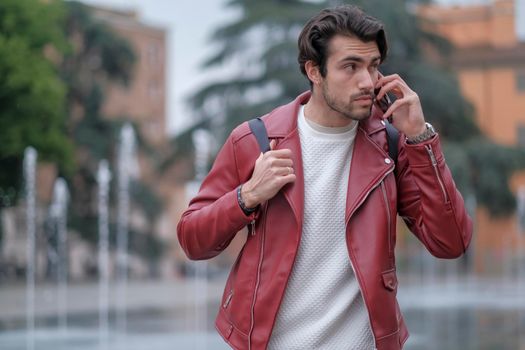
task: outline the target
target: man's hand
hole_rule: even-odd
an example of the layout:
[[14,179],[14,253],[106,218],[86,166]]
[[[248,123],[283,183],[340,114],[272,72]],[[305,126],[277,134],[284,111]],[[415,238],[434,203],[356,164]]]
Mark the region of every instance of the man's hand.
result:
[[261,154],[256,161],[254,171],[250,180],[245,183],[242,187],[241,195],[246,207],[253,208],[275,196],[280,189],[286,184],[295,181],[296,177],[293,168],[293,162],[291,158],[292,153],[290,149],[274,150],[275,144],[275,140],[270,141],[270,151]]
[[386,76],[380,75],[376,83],[375,88],[381,88],[376,97],[379,101],[388,91],[396,96],[396,100],[383,115],[385,119],[393,114],[393,124],[397,129],[408,137],[414,137],[423,133],[426,129],[424,115],[418,95],[414,92],[398,74]]

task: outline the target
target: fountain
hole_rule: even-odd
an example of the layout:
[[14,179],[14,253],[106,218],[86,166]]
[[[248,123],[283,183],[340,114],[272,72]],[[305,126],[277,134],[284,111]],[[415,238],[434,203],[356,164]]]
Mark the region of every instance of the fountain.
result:
[[27,326],[26,349],[33,350],[35,347],[34,333],[35,333],[34,307],[35,289],[35,263],[36,209],[36,196],[35,189],[36,169],[37,153],[35,149],[31,147],[26,147],[24,155],[24,175],[25,185],[27,240],[27,254],[26,277],[27,282],[26,291],[26,320]]
[[66,338],[67,328],[67,289],[68,269],[67,230],[67,208],[69,197],[67,186],[64,179],[58,178],[54,183],[52,202],[49,211],[50,218],[56,228],[57,240],[57,267],[58,297],[58,324],[64,338]]
[[[192,263],[194,268],[195,308],[195,322],[194,326],[196,334],[202,332],[203,336],[195,336],[195,349],[206,349],[207,343],[207,322],[208,318],[207,305],[207,285],[208,263],[205,259],[204,261],[196,261]],[[195,150],[195,159],[194,163],[195,171],[195,176],[193,181],[188,184],[187,194],[189,198],[194,197],[197,193],[204,178],[208,171],[208,162],[210,154],[210,146],[211,136],[209,132],[203,129],[198,129],[193,132],[192,138]]]
[[117,229],[117,268],[116,325],[122,336],[126,335],[127,323],[126,309],[127,301],[128,260],[128,216],[130,208],[130,201],[129,190],[131,178],[138,176],[138,165],[135,156],[135,137],[133,127],[128,123],[123,126],[120,137],[118,156],[118,183],[117,204],[118,208]]
[[98,191],[98,212],[99,218],[98,223],[99,239],[98,250],[99,248],[98,261],[99,283],[99,349],[108,349],[109,323],[109,224],[108,216],[109,184],[111,180],[111,174],[107,160],[102,160],[99,164],[97,175]]

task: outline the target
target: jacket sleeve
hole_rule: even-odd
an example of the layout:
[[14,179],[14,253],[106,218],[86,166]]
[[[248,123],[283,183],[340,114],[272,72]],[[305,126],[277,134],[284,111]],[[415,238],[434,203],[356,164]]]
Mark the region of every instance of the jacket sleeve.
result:
[[412,145],[408,144],[403,140],[399,151],[397,183],[398,193],[398,212],[410,229],[433,255],[440,258],[455,258],[461,256],[467,248],[470,242],[472,234],[472,222],[466,211],[463,198],[456,187],[450,171],[445,162],[438,134],[429,140],[420,144]]
[[188,208],[182,215],[177,227],[177,233],[180,244],[188,257],[193,260],[209,259],[217,255],[229,245],[235,234],[254,219],[256,212],[247,217],[238,204],[236,191],[241,182],[239,178],[235,156],[234,142],[231,134],[219,152],[209,173],[204,180],[196,197],[191,200]]

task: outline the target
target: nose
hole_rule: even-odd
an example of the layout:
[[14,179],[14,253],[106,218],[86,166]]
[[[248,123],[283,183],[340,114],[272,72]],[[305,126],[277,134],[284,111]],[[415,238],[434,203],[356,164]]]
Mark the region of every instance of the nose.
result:
[[365,90],[370,91],[368,90],[373,90],[374,84],[374,78],[373,76],[368,70],[364,69],[360,75],[359,77],[358,84],[358,88],[361,90]]

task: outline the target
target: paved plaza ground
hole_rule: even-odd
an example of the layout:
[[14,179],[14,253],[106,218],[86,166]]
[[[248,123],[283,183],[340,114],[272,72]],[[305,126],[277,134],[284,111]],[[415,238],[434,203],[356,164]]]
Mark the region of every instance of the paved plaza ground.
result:
[[[100,342],[98,324],[98,283],[86,283],[69,285],[67,294],[68,320],[67,329],[58,328],[56,285],[38,283],[35,293],[35,329],[34,336],[36,349],[116,349],[142,350],[193,349],[220,350],[228,348],[214,331],[213,322],[225,280],[218,278],[206,283],[201,280],[184,280],[162,281],[150,280],[130,281],[127,290],[127,332],[122,332],[115,328],[115,312],[110,311],[110,323],[107,338]],[[412,335],[406,346],[407,350],[448,349],[500,349],[525,350],[525,281],[493,279],[455,278],[414,279],[400,276],[399,300]],[[26,349],[26,292],[24,284],[12,285],[0,285],[0,349]],[[111,285],[112,294],[116,289]]]

